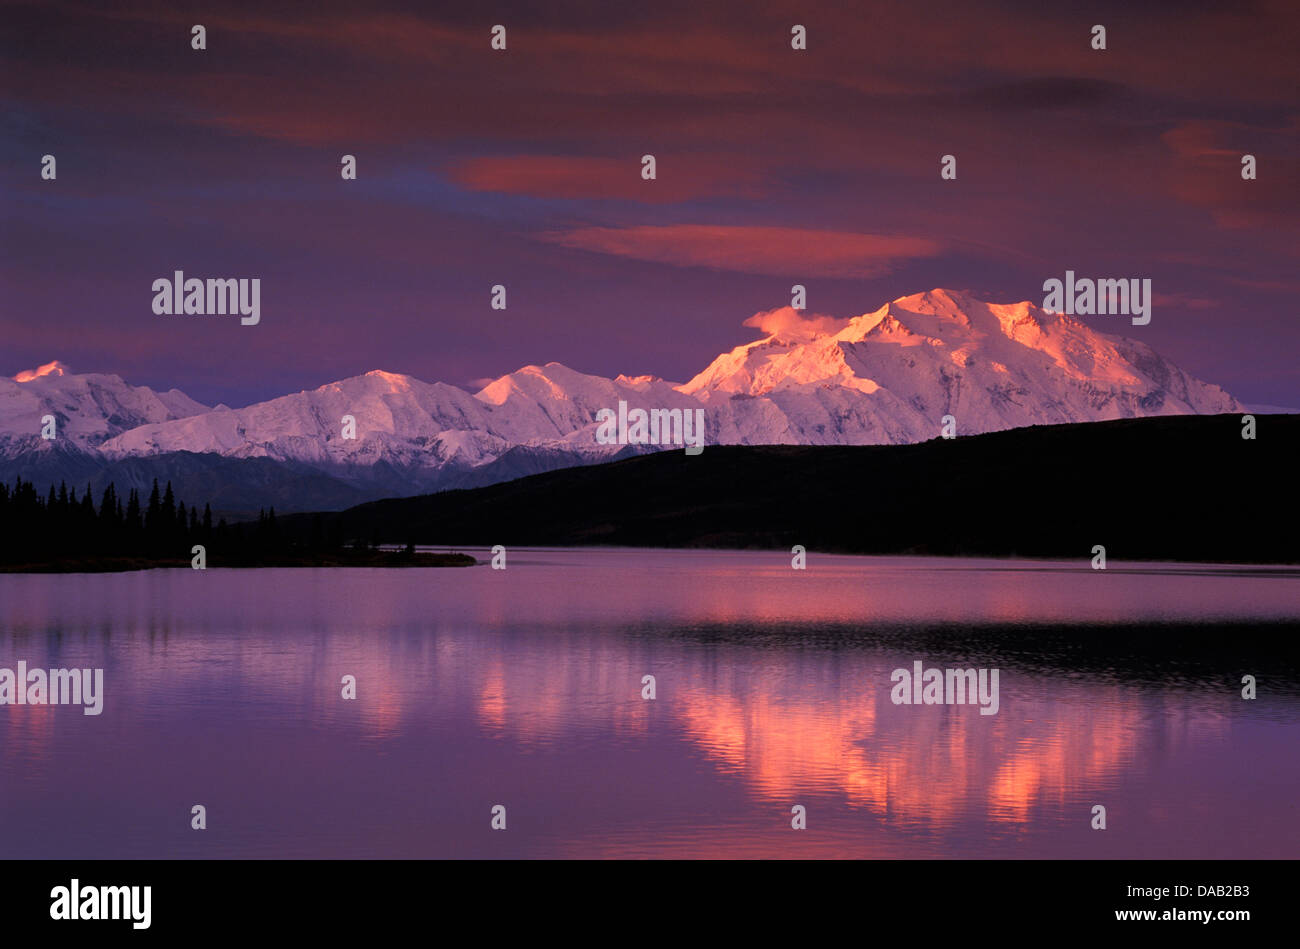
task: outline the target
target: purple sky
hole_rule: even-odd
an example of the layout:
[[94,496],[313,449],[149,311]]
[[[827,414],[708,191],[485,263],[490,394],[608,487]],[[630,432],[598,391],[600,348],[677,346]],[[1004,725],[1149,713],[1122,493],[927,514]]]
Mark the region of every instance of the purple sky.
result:
[[[1071,269],[1082,276],[1152,278],[1155,300],[1151,325],[1136,328],[1119,316],[1088,319],[1095,328],[1133,336],[1246,402],[1300,406],[1300,268],[1300,6],[1280,3],[1005,3],[657,2],[460,3],[120,3],[107,12],[75,3],[4,3],[0,180],[2,375],[52,360],[236,406],[378,368],[461,385],[551,359],[599,375],[651,373],[684,382],[720,352],[756,335],[740,323],[755,312],[789,304],[791,283],[806,284],[810,311],[846,317],[903,295],[943,285],[999,300],[1043,300],[1042,281]],[[154,316],[151,283],[179,268],[190,276],[262,278],[261,325],[243,328],[236,317]],[[359,179],[340,179],[341,155],[357,155]],[[508,286],[508,310],[489,308],[490,287]],[[658,180],[640,180],[640,157],[656,155]],[[940,180],[940,156],[956,155],[958,179]],[[791,25],[807,26],[808,50],[790,49]],[[1241,180],[1241,155],[1257,157],[1258,181]],[[192,24],[207,26],[207,50],[190,49]],[[40,180],[43,154],[57,157],[58,180]],[[490,49],[490,28],[506,25],[508,50]],[[1090,48],[1092,25],[1107,27],[1107,50]]]

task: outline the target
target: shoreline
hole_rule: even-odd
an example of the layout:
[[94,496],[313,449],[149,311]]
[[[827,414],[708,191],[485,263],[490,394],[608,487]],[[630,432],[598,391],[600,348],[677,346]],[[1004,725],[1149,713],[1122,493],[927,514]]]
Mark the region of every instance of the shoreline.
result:
[[[350,556],[344,555],[322,556],[248,558],[210,564],[206,569],[235,568],[241,569],[274,568],[372,567],[412,569],[470,567],[480,562],[467,554],[427,554],[417,553],[413,556],[398,552]],[[33,574],[134,572],[142,570],[192,568],[189,559],[122,558],[62,559],[22,564],[0,564],[0,573],[29,573]]]

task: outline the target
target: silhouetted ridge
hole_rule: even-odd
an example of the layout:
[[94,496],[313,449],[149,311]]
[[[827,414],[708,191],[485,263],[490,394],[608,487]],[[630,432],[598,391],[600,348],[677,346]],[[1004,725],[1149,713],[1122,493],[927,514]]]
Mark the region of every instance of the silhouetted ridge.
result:
[[[1031,428],[901,446],[709,446],[697,457],[671,451],[600,465],[550,472],[488,487],[370,503],[323,517],[346,535],[378,536],[385,541],[464,545],[591,545],[784,549],[800,543],[810,551],[1054,557],[1090,559],[1092,546],[1102,544],[1111,559],[1298,563],[1293,448],[1300,436],[1300,415],[1257,416],[1258,438],[1244,440],[1240,415],[1125,420]],[[300,529],[303,518],[285,517],[286,529]]]

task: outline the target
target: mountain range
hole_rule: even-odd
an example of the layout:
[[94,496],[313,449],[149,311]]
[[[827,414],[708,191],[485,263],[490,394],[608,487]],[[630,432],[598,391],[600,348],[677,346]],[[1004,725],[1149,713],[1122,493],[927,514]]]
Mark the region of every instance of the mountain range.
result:
[[[602,444],[596,439],[596,412],[626,403],[634,409],[705,409],[707,445],[873,445],[921,442],[938,436],[946,416],[953,416],[957,436],[1031,426],[1152,416],[1244,412],[1244,407],[1223,389],[1190,376],[1141,342],[1098,332],[1064,314],[1049,312],[1029,302],[994,304],[957,291],[938,289],[904,297],[854,318],[809,317],[785,307],[746,320],[762,336],[719,356],[686,384],[645,376],[608,378],[580,373],[556,362],[526,366],[475,391],[378,370],[237,409],[202,405],[175,388],[161,393],[108,374],[76,374],[57,361],[0,381],[0,478],[22,477],[37,482],[147,487],[154,477],[172,480],[180,496],[238,517],[271,504],[282,511],[339,509],[369,500],[493,484],[521,476],[658,450],[658,446]],[[55,416],[56,438],[42,438],[43,417]],[[344,415],[355,419],[355,438],[344,438]]]

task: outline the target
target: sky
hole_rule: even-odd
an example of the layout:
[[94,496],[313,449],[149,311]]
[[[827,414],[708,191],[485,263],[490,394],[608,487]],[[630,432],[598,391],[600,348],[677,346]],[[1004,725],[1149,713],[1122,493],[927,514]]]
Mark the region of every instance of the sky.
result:
[[[1065,275],[1151,279],[1155,302],[1146,327],[1115,316],[1083,317],[1094,329],[1131,336],[1247,403],[1300,407],[1300,5],[1281,3],[763,2],[336,3],[47,2],[0,2],[0,375],[54,361],[234,407],[377,369],[473,388],[522,366],[557,361],[585,373],[690,379],[720,353],[757,337],[747,318],[790,303],[792,284],[806,285],[808,312],[842,319],[939,286],[1000,302],[1044,301],[1043,281]],[[152,282],[178,269],[195,278],[260,278],[261,318],[155,315]],[[342,155],[356,156],[357,180],[341,178]],[[1256,156],[1257,179],[1241,179],[1243,154]],[[790,48],[794,25],[807,28],[807,50]],[[191,48],[192,25],[206,27],[206,50]],[[955,156],[957,178],[940,178],[942,156]],[[496,284],[507,287],[506,310],[489,305]],[[41,179],[44,155],[55,155],[57,178]],[[1092,49],[1094,24],[1106,27],[1106,50]],[[496,24],[506,27],[506,50],[490,48]],[[641,178],[645,154],[655,155],[656,179]]]

